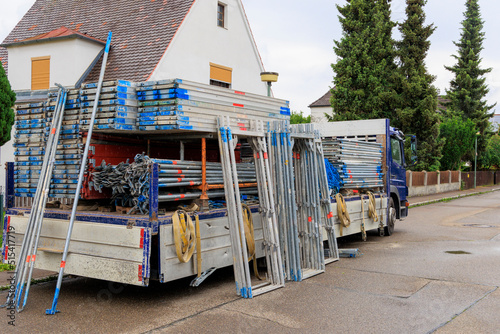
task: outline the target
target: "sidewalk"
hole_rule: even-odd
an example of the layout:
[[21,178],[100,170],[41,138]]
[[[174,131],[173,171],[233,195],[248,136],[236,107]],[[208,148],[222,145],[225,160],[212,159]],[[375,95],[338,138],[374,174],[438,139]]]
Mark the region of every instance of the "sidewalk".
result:
[[492,186],[484,186],[466,190],[454,191],[423,196],[419,196],[407,197],[410,204],[410,208],[416,206],[428,204],[441,201],[447,199],[451,199],[481,194],[486,192],[499,191],[500,189],[500,185],[496,185]]

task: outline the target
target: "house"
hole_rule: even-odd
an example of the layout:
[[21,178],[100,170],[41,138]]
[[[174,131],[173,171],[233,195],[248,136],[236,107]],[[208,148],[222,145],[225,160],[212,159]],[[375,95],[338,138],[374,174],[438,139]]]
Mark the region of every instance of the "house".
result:
[[330,90],[316,101],[309,105],[311,112],[311,122],[315,123],[328,122],[327,118],[325,117],[325,113],[329,115],[333,115],[333,109],[330,100],[332,95]]
[[[108,32],[114,32],[104,80],[120,79],[139,82],[144,81],[177,78],[235,89],[267,96],[267,85],[261,81],[260,75],[264,68],[249,26],[241,0],[132,0],[112,1],[90,0],[37,0],[0,46],[0,61],[6,70],[12,87],[16,91],[18,103],[45,99],[47,90],[55,87],[55,82],[70,87],[78,87],[83,82],[94,82],[98,80],[101,64],[101,57]],[[2,163],[14,160],[12,144],[8,143],[1,148],[0,157]],[[4,183],[4,169],[0,168],[0,184]]]
[[500,114],[492,114],[491,120],[493,127],[494,131],[497,131],[497,133],[500,129]]

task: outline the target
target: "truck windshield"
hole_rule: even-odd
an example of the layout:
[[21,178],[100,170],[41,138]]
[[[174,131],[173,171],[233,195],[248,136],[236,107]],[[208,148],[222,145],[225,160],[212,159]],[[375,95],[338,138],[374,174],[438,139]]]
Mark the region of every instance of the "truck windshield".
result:
[[397,163],[397,164],[402,165],[402,155],[400,141],[396,138],[391,137],[391,148],[392,160]]

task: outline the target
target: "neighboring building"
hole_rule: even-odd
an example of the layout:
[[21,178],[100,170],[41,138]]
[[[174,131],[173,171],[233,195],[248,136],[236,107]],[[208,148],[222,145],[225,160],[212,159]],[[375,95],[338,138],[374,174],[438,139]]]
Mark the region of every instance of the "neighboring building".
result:
[[[113,1],[91,0],[37,0],[0,46],[0,61],[6,70],[13,89],[18,97],[18,103],[46,99],[46,92],[57,83],[70,87],[78,87],[82,81],[90,82],[98,80],[101,64],[101,57],[108,32],[113,31],[112,45],[105,74],[105,80],[123,79],[138,82],[142,81],[177,78],[235,89],[267,96],[267,87],[259,78],[264,69],[241,0],[159,0],[143,1],[131,0]],[[7,143],[0,149],[1,164],[14,160],[12,143]],[[4,185],[4,169],[0,167],[0,185]]]
[[493,114],[491,120],[492,123],[495,130],[495,131],[499,131],[500,127],[500,114]]
[[442,111],[447,109],[447,105],[451,102],[450,101],[446,96],[447,95],[438,95],[437,100],[437,110],[440,114]]
[[330,90],[320,98],[311,104],[309,107],[311,111],[311,122],[316,123],[325,122],[329,120],[325,117],[325,113],[329,115],[333,115],[333,109],[330,102],[330,99],[332,95]]

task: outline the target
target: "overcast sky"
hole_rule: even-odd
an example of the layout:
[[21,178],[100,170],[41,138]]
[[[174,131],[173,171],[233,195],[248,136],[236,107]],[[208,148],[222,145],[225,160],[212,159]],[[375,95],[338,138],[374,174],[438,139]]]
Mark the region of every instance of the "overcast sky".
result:
[[[333,41],[341,38],[341,30],[335,4],[345,4],[344,0],[313,0],[309,1],[297,0],[242,0],[258,47],[266,70],[279,73],[279,81],[273,85],[275,97],[290,100],[292,110],[299,111],[309,114],[308,105],[323,95],[332,85],[333,73],[330,64],[337,60],[333,50]],[[443,95],[452,77],[451,72],[444,69],[444,65],[451,66],[456,62],[450,55],[458,53],[453,41],[459,41],[461,23],[465,9],[465,0],[429,0],[425,8],[428,24],[433,23],[437,28],[431,38],[431,47],[427,60],[428,71],[437,77],[435,85]],[[497,16],[500,11],[500,0],[480,0],[481,14],[484,21],[484,30],[486,39],[483,45],[484,49],[481,54],[483,68],[492,67],[493,71],[485,77],[491,91],[487,97],[489,105],[500,101],[500,21]],[[0,0],[2,10],[0,14],[0,40],[2,41],[35,1],[31,0]],[[402,22],[405,17],[405,0],[393,0],[392,5],[393,19]],[[394,36],[398,39],[398,33],[395,29]],[[500,105],[494,108],[500,113]]]

